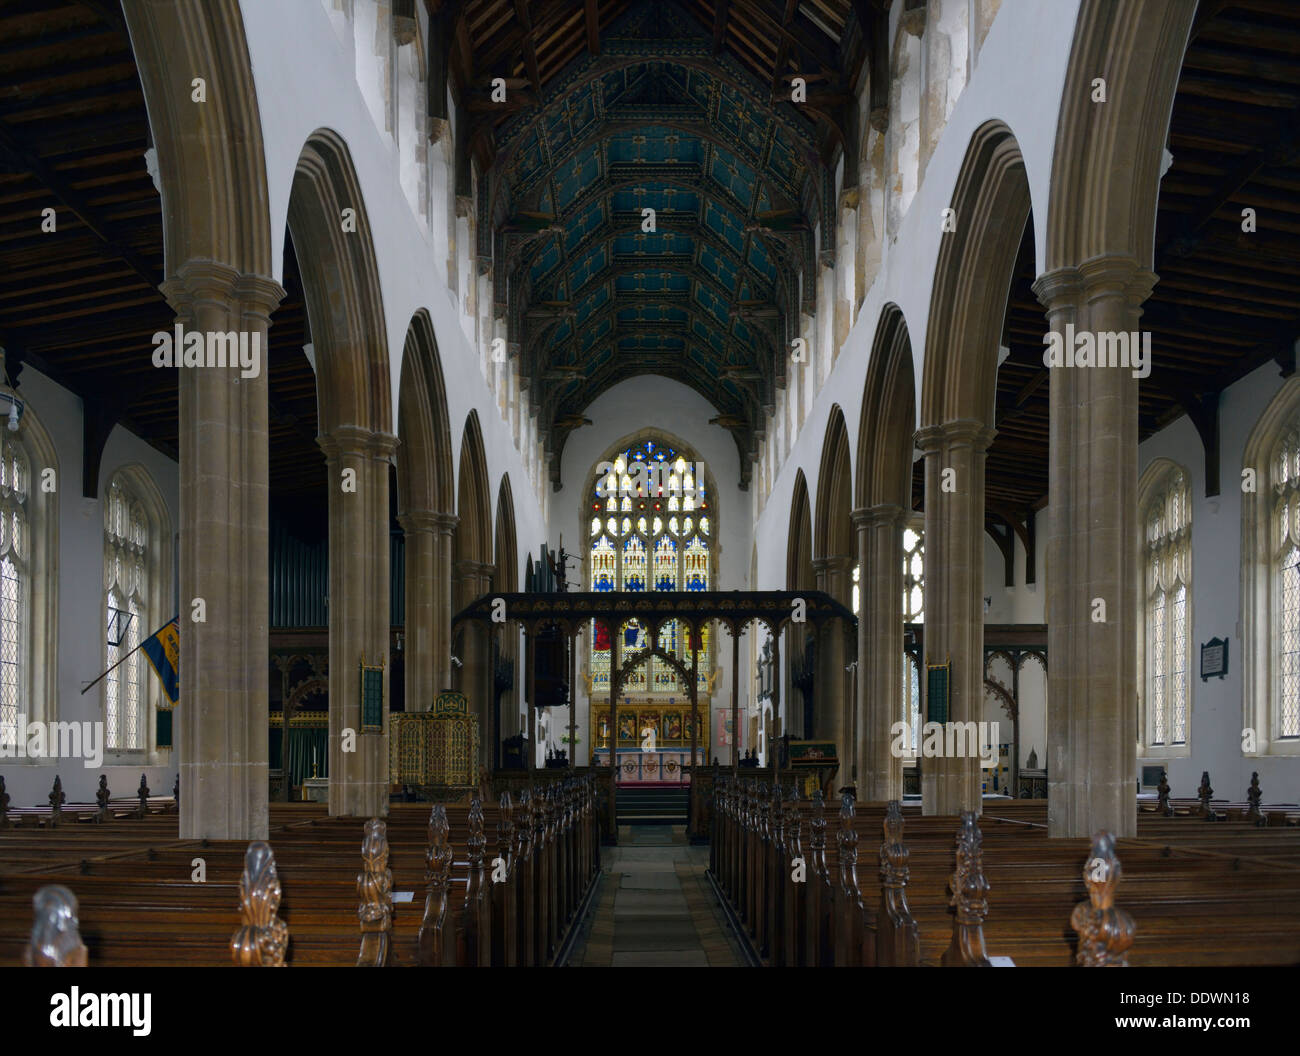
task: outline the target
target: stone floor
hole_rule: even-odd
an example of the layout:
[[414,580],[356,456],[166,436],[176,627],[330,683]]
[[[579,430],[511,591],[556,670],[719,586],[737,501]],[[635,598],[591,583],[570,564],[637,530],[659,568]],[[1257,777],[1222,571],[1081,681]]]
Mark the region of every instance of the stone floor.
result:
[[594,967],[661,966],[739,967],[743,962],[705,877],[710,848],[688,846],[682,826],[620,826],[618,847],[602,848],[602,875],[598,901],[568,962],[572,966]]

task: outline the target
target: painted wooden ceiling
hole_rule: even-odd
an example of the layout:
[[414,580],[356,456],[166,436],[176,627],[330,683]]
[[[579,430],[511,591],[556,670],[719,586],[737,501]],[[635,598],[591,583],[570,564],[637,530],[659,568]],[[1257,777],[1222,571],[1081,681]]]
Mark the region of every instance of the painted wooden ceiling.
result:
[[[672,3],[635,2],[601,29],[599,52],[580,55],[542,87],[539,102],[496,127],[491,214],[498,265],[521,369],[545,425],[556,483],[562,446],[590,403],[609,387],[637,375],[660,374],[678,379],[703,395],[718,411],[717,423],[734,434],[745,484],[764,420],[785,380],[791,340],[799,335],[799,313],[814,309],[812,284],[801,290],[800,273],[815,274],[815,236],[830,189],[827,152],[816,121],[787,102],[788,92],[773,96],[770,79],[728,52],[715,52],[713,27],[698,12]],[[824,47],[834,53],[840,40],[823,32]],[[844,2],[836,32],[842,31],[849,4]]]

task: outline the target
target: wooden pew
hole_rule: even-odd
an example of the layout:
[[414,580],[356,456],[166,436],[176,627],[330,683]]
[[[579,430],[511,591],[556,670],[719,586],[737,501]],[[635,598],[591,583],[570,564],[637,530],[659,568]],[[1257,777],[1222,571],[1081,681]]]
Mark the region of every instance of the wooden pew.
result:
[[[28,918],[23,908],[41,885],[52,882],[76,885],[81,902],[82,930],[94,965],[220,963],[222,946],[228,946],[246,847],[232,841],[178,841],[175,816],[130,818],[112,827],[13,829],[0,833],[0,963],[17,964],[28,937],[11,921]],[[546,940],[546,955],[552,957],[600,870],[592,781],[586,777],[566,781],[550,794],[558,808],[549,826],[513,808],[446,805],[447,842],[452,856],[447,879],[448,919],[443,923],[443,963],[518,963],[543,944],[537,935],[539,895],[559,907]],[[355,818],[327,818],[319,804],[271,804],[270,825],[279,879],[284,883],[281,915],[293,930],[290,964],[355,964],[376,959],[363,951],[374,944],[365,938],[366,901],[388,938],[388,965],[401,966],[420,962],[419,928],[423,919],[417,904],[390,906],[389,930],[363,886],[382,889],[380,855],[365,829],[369,855],[359,878],[355,863],[357,826]],[[388,889],[425,892],[428,836],[427,804],[394,804],[386,821]],[[563,884],[562,891],[540,886],[541,872],[535,868],[544,850],[557,862],[580,864],[558,869],[554,881]],[[207,882],[190,880],[193,858],[204,858]],[[500,858],[506,868],[501,881],[492,882],[492,859]],[[473,900],[470,897],[472,875],[481,868],[481,883]],[[358,923],[361,922],[363,954],[358,955]],[[478,840],[483,839],[482,864],[477,866]]]
[[[1139,839],[1119,841],[1128,871],[1125,899],[1144,939],[1134,952],[1134,964],[1293,964],[1300,956],[1300,845],[1292,829],[1257,828],[1250,820],[1204,825],[1184,817],[1170,819],[1144,814],[1139,817]],[[949,943],[953,920],[949,887],[954,861],[952,835],[960,819],[919,817],[915,807],[857,804],[847,825],[840,809],[846,861],[841,869],[839,836],[823,849],[817,847],[820,809],[800,802],[796,810],[807,815],[809,868],[803,903],[789,902],[801,920],[783,923],[783,932],[804,928],[805,953],[788,964],[862,963],[853,935],[845,936],[841,921],[855,929],[857,902],[880,910],[860,917],[865,934],[874,917],[877,962],[938,963]],[[990,954],[1010,956],[1019,964],[1067,964],[1075,961],[1075,942],[1065,927],[1078,900],[1088,893],[1078,867],[1091,857],[1087,840],[1047,840],[1043,802],[988,800],[982,820],[982,860],[994,897],[982,928]],[[739,874],[760,855],[763,873],[771,872],[754,808],[755,782],[724,777],[716,814],[723,842],[742,849],[736,859],[721,853],[717,883],[738,916],[747,915],[755,887]],[[849,869],[850,829],[860,836],[885,832],[878,877],[856,868],[856,899]],[[835,926],[825,938],[817,920],[819,895],[830,893]],[[890,838],[888,816],[895,810],[898,827],[907,819],[907,857],[900,857],[901,840]],[[885,953],[884,931],[898,942],[903,954]],[[906,868],[901,911],[896,868]],[[829,885],[820,880],[819,854],[825,854]],[[788,805],[784,830],[797,833],[801,822],[790,818]],[[771,913],[766,900],[760,920]]]

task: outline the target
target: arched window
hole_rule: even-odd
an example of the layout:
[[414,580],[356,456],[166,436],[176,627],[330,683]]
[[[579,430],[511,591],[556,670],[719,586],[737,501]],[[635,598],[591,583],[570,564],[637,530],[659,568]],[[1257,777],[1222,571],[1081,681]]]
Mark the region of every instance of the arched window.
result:
[[30,465],[23,446],[7,433],[0,433],[0,729],[7,732],[16,726],[27,697],[27,670],[29,663],[27,644],[30,629],[31,557],[27,504],[30,486]]
[[[903,531],[903,618],[905,624],[924,624],[924,539],[922,523],[918,521],[905,527]],[[908,646],[905,639],[900,719],[909,724],[911,731],[911,745],[919,745],[921,729],[921,663],[919,649],[914,645]]]
[[1185,751],[1188,739],[1190,658],[1191,496],[1187,473],[1174,463],[1161,460],[1148,469],[1140,488],[1142,536],[1142,638],[1141,647],[1143,679],[1142,740],[1146,753],[1167,754]]
[[52,446],[28,406],[24,409],[19,432],[0,430],[0,737],[11,742],[16,736],[21,714],[28,722],[56,718],[54,686],[57,594],[50,577],[57,550],[56,469]]
[[1273,690],[1276,707],[1271,723],[1273,740],[1300,739],[1300,420],[1293,423],[1276,446],[1270,461],[1271,533],[1270,576],[1272,598],[1273,650],[1275,674]]
[[143,651],[137,647],[175,613],[170,608],[170,536],[164,504],[147,474],[139,467],[127,467],[112,476],[104,495],[104,585],[105,669],[113,668],[104,680],[105,749],[115,752],[143,752],[151,749],[154,706],[160,702],[160,690]]
[[1242,699],[1243,755],[1300,755],[1300,376],[1288,379],[1258,420],[1243,453],[1241,488],[1242,512]]
[[[700,465],[693,456],[655,438],[645,438],[612,453],[595,467],[585,512],[589,530],[589,582],[592,592],[707,591],[714,589],[713,558],[717,511],[704,480],[695,480]],[[699,687],[706,687],[712,655],[710,631],[704,627],[696,643],[686,643],[684,632],[674,620],[660,629],[658,647],[690,668],[692,644],[697,651]],[[629,693],[670,695],[686,693],[676,669],[653,656],[629,675],[624,687]],[[592,622],[589,662],[592,696],[598,698],[609,691],[611,649],[608,629]],[[648,648],[647,629],[634,619],[623,630],[620,657]],[[603,475],[599,472],[603,464],[613,465]]]
[[120,479],[114,478],[105,501],[105,546],[106,668],[113,668],[106,677],[105,732],[106,747],[110,750],[137,750],[143,748],[146,687],[146,661],[139,650],[142,638],[153,632],[152,626],[142,631],[142,625],[151,618],[147,605],[148,587],[148,533],[143,507]]

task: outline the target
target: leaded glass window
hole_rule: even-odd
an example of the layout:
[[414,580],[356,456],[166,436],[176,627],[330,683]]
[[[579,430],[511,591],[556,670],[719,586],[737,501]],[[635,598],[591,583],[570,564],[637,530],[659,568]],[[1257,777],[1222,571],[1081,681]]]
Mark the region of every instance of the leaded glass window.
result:
[[105,590],[106,669],[117,665],[105,679],[105,747],[112,751],[137,750],[146,747],[144,739],[147,695],[147,662],[137,646],[154,628],[144,626],[148,621],[149,526],[144,507],[120,478],[114,478],[108,489],[105,506],[104,586]]
[[1300,422],[1283,437],[1276,450],[1271,465],[1271,483],[1273,502],[1272,564],[1274,649],[1276,675],[1275,698],[1277,702],[1275,736],[1280,739],[1300,738]]
[[1188,603],[1191,568],[1191,501],[1187,476],[1180,468],[1171,467],[1144,508],[1144,562],[1146,705],[1148,744],[1153,747],[1185,744],[1187,739],[1189,634]]
[[25,645],[29,630],[31,553],[28,527],[29,465],[23,449],[8,433],[0,433],[0,736],[9,742],[15,737],[19,712],[26,710],[25,682],[28,659]]

